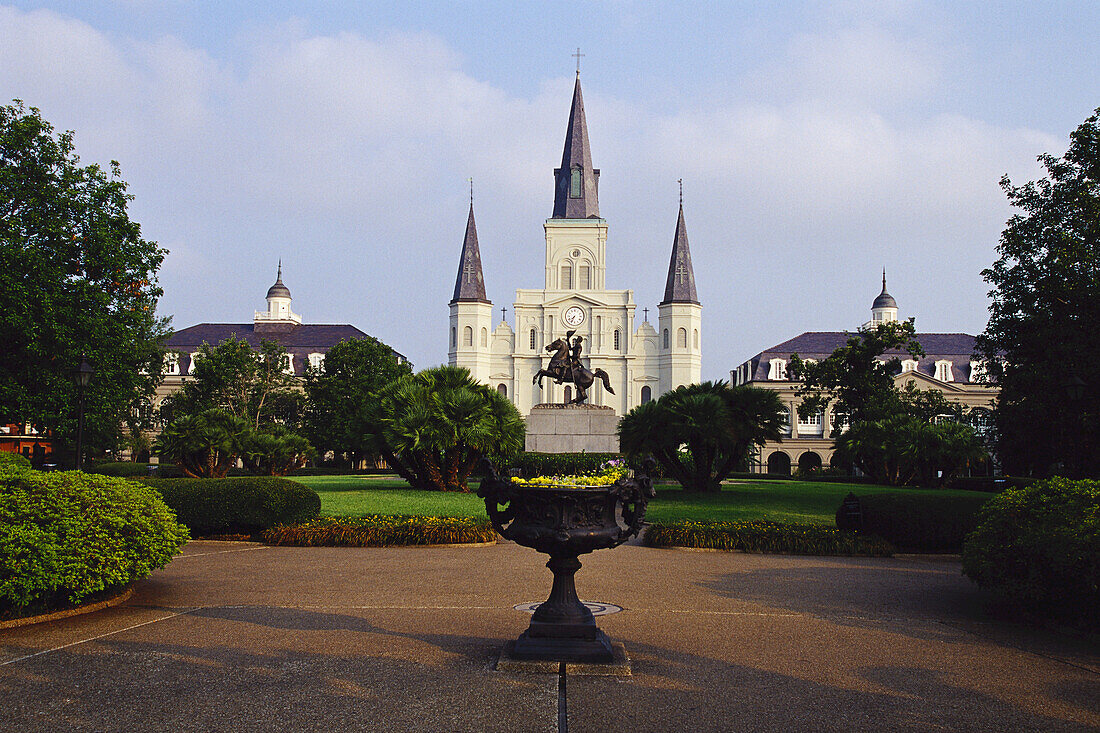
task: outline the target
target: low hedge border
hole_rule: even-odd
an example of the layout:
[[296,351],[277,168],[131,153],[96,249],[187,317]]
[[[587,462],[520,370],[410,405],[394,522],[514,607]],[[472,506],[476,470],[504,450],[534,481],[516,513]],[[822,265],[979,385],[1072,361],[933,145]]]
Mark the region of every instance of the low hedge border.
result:
[[135,480],[158,491],[166,504],[176,512],[179,522],[190,528],[193,536],[202,537],[213,535],[240,534],[254,535],[274,526],[308,521],[318,516],[321,504],[319,495],[313,490],[299,483],[283,478],[253,476],[216,479],[198,478],[139,478]]
[[646,546],[659,548],[676,547],[698,548],[771,554],[824,555],[850,555],[881,557],[893,556],[894,549],[890,544],[876,537],[869,537],[820,525],[785,523],[766,521],[717,522],[681,521],[672,523],[654,522],[644,531],[643,542]]
[[266,544],[311,547],[379,547],[476,544],[496,543],[496,535],[487,518],[463,517],[437,517],[402,515],[368,515],[361,517],[325,517],[299,524],[276,526],[262,533],[262,539]]

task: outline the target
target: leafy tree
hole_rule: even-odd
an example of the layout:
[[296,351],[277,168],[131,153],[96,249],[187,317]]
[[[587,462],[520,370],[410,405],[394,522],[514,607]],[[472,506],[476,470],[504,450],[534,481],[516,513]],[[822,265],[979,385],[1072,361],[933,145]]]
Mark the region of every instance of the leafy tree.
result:
[[798,410],[801,416],[805,417],[825,409],[832,401],[836,416],[846,416],[851,423],[881,419],[899,412],[901,398],[893,378],[902,370],[899,356],[883,359],[886,352],[902,350],[915,357],[925,355],[916,338],[913,318],[905,321],[885,322],[874,328],[862,328],[828,358],[817,363],[803,360],[796,354],[791,355],[789,371],[792,378],[802,381],[797,393],[803,398]]
[[639,405],[622,418],[618,429],[622,451],[632,455],[652,454],[664,470],[665,474],[677,480],[686,490],[719,491],[721,481],[740,465],[745,463],[753,446],[762,444],[767,440],[779,440],[784,407],[776,392],[744,386],[731,386],[722,380],[678,387],[654,401]]
[[969,464],[984,459],[987,454],[978,436],[969,425],[951,421],[935,423],[904,412],[899,412],[886,418],[856,423],[835,438],[835,456],[838,461],[851,463],[876,482],[894,485],[916,483],[927,486],[940,485],[950,480]]
[[275,341],[262,340],[259,351],[254,350],[245,340],[230,338],[215,346],[203,344],[192,368],[193,379],[184,383],[181,389],[165,400],[164,415],[170,420],[182,415],[195,414],[214,408],[222,409],[237,417],[245,419],[255,428],[263,424],[277,422],[296,422],[302,398],[296,377],[286,371],[288,362],[285,349]]
[[179,465],[187,476],[202,478],[223,478],[236,463],[242,452],[242,444],[251,430],[249,422],[226,411],[218,409],[209,409],[199,413],[180,415],[167,425],[157,439],[154,450],[161,458]]
[[356,429],[357,419],[362,405],[376,399],[381,389],[392,381],[412,373],[411,367],[406,363],[399,363],[391,348],[373,337],[340,341],[328,351],[321,367],[307,370],[304,386],[307,400],[304,418],[304,430],[311,442],[323,454],[332,450],[336,455],[347,454],[354,466],[370,450],[361,432]]
[[1100,333],[1100,323],[1100,108],[1071,134],[1071,144],[1062,159],[1046,154],[1039,156],[1048,177],[1016,187],[1005,176],[1000,183],[1011,204],[1019,210],[1007,223],[998,247],[999,258],[982,275],[992,286],[989,322],[977,345],[992,379],[1001,386],[996,424],[1001,462],[1008,473],[1040,475],[1052,470],[1073,475],[1096,476],[1100,471]]
[[96,370],[85,396],[85,444],[93,450],[115,449],[131,406],[149,398],[160,377],[161,354],[157,342],[166,332],[167,321],[156,316],[157,300],[162,293],[155,278],[166,252],[142,238],[139,224],[130,220],[127,209],[131,197],[114,161],[107,172],[97,165],[82,166],[74,150],[72,132],[57,134],[37,109],[18,102],[0,108],[0,345],[0,422],[28,422],[70,444],[76,431],[77,391],[70,374],[84,354]]
[[467,480],[483,456],[499,461],[518,453],[524,445],[525,427],[522,417],[512,403],[493,389],[474,380],[466,368],[441,366],[404,376],[384,387],[377,398],[363,403],[355,424],[365,446],[385,459],[391,468],[416,488],[450,491],[468,491]]
[[304,466],[306,462],[315,452],[307,439],[293,432],[285,426],[276,424],[263,428],[251,430],[242,436],[241,441],[240,457],[246,469],[253,474],[272,476],[284,476],[293,471]]

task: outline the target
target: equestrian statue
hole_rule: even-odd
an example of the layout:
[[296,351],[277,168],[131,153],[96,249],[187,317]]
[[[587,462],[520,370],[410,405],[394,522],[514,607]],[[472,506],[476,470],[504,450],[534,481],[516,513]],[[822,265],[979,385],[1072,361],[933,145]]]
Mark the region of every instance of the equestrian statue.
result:
[[609,375],[600,368],[591,371],[582,365],[580,359],[583,338],[579,336],[574,337],[575,331],[570,329],[565,337],[556,339],[546,347],[546,352],[553,352],[548,367],[538,371],[533,380],[541,389],[543,376],[554,378],[556,383],[571,382],[577,386],[577,394],[571,403],[582,404],[587,401],[587,391],[597,378],[601,379],[606,390],[611,394],[615,394],[610,384]]

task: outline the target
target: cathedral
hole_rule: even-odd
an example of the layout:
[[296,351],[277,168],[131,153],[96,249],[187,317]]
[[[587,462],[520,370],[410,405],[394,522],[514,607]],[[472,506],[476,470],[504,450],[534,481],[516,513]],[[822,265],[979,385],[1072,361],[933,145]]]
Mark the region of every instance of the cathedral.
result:
[[532,380],[549,359],[544,347],[571,331],[582,337],[582,362],[591,370],[601,369],[608,374],[613,394],[598,381],[589,389],[588,404],[608,406],[620,415],[680,385],[701,381],[701,310],[692,267],[682,201],[675,229],[663,300],[658,305],[657,329],[645,318],[637,324],[633,291],[606,289],[608,222],[600,217],[598,199],[600,170],[593,167],[578,71],[572,100],[561,165],[555,172],[553,215],[545,221],[545,285],[540,289],[517,289],[513,306],[514,330],[504,318],[493,328],[493,305],[486,295],[472,201],[470,208],[453,296],[449,304],[450,318],[448,364],[469,368],[474,378],[508,396],[524,416],[537,404],[567,402],[574,397],[573,386],[545,379],[541,388]]

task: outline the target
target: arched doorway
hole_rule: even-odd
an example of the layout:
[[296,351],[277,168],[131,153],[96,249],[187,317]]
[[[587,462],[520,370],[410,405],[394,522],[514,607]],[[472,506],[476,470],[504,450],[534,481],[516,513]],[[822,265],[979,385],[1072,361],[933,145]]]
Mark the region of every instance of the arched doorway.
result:
[[821,471],[822,465],[822,459],[818,453],[811,451],[806,451],[798,458],[798,469],[800,474],[802,474]]
[[768,456],[767,463],[767,473],[771,475],[791,475],[791,461],[789,456],[783,451],[776,451]]

